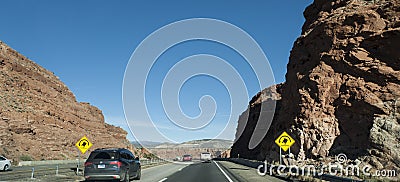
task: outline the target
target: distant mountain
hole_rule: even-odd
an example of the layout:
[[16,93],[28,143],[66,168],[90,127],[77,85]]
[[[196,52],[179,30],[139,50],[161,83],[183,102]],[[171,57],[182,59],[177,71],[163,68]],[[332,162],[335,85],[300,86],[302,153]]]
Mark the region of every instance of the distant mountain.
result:
[[181,143],[175,143],[163,142],[165,143],[160,142],[146,141],[140,142],[134,141],[130,142],[136,147],[139,147],[143,146],[147,148],[230,148],[234,142],[230,140],[216,139],[202,139],[200,140],[194,140]]
[[137,148],[142,148],[143,146],[147,148],[152,148],[161,144],[163,143],[161,142],[147,141],[143,141],[139,143],[138,141],[131,141],[131,145],[132,144]]
[[194,148],[229,148],[233,145],[233,141],[229,140],[217,139],[204,139],[200,140],[195,140],[182,143],[174,147],[179,148],[185,148],[189,147]]

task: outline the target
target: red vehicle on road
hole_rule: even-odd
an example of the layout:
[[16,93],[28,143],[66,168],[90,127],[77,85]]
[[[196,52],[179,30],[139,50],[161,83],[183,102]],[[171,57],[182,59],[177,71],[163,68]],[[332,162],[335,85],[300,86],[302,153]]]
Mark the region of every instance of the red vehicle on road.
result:
[[186,161],[192,161],[192,156],[188,154],[184,154],[186,155],[183,155],[183,159],[181,160]]

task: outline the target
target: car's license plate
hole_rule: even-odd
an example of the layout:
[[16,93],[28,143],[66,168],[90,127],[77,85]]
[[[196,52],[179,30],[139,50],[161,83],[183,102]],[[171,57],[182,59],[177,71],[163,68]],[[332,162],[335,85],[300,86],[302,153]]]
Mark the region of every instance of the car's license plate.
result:
[[105,168],[105,164],[99,164],[98,167],[99,169],[104,168]]

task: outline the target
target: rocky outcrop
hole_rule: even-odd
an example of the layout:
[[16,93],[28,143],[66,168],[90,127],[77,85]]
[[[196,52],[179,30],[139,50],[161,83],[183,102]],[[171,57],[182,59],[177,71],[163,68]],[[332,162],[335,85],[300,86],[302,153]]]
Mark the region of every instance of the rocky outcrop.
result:
[[[288,132],[297,140],[292,149],[298,160],[324,158],[340,153],[345,153],[351,159],[359,158],[379,169],[385,166],[400,167],[400,108],[400,51],[400,0],[378,0],[374,1],[358,0],[338,0],[332,1],[316,0],[303,12],[306,20],[302,30],[302,35],[296,40],[292,49],[287,67],[286,82],[282,87],[281,99],[277,103],[281,104],[276,111],[276,115],[269,131],[261,144],[247,157],[263,159],[278,160],[278,150],[273,141],[283,130]],[[249,151],[243,145],[235,143],[232,151],[244,150]],[[249,117],[248,123],[252,123],[252,117]],[[253,124],[245,127],[252,128]],[[239,127],[243,121],[239,120]]]
[[88,103],[79,103],[71,91],[51,72],[41,67],[9,47],[0,41],[0,154],[17,161],[21,159],[27,160],[72,159],[79,154],[75,146],[76,142],[85,135],[89,138],[94,145],[91,149],[103,147],[127,147],[133,149],[126,138],[127,132],[120,128],[105,123],[102,111]]
[[[258,145],[253,148],[249,147],[249,143],[253,137],[261,135],[252,135],[255,133],[266,132],[267,129],[256,131],[257,123],[266,118],[267,120],[272,119],[274,120],[270,128],[274,130],[279,127],[275,127],[278,114],[275,110],[280,110],[281,106],[281,98],[282,88],[283,84],[278,84],[265,89],[260,92],[252,98],[246,111],[239,116],[239,119],[235,137],[235,141],[230,152],[230,156],[234,157],[238,157],[262,160],[262,155],[260,155],[262,145]],[[260,118],[262,112],[267,115]],[[268,137],[265,137],[263,140],[264,143]]]

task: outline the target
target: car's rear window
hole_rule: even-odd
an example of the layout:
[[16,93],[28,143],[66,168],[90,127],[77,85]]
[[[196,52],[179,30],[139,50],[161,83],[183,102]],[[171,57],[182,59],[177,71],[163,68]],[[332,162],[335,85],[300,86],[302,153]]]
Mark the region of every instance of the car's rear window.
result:
[[191,155],[184,155],[184,157],[191,157]]
[[98,152],[92,152],[90,156],[89,155],[89,160],[96,160],[101,159],[105,160],[110,159],[116,159],[118,158],[118,154],[116,152],[108,151],[102,151]]

